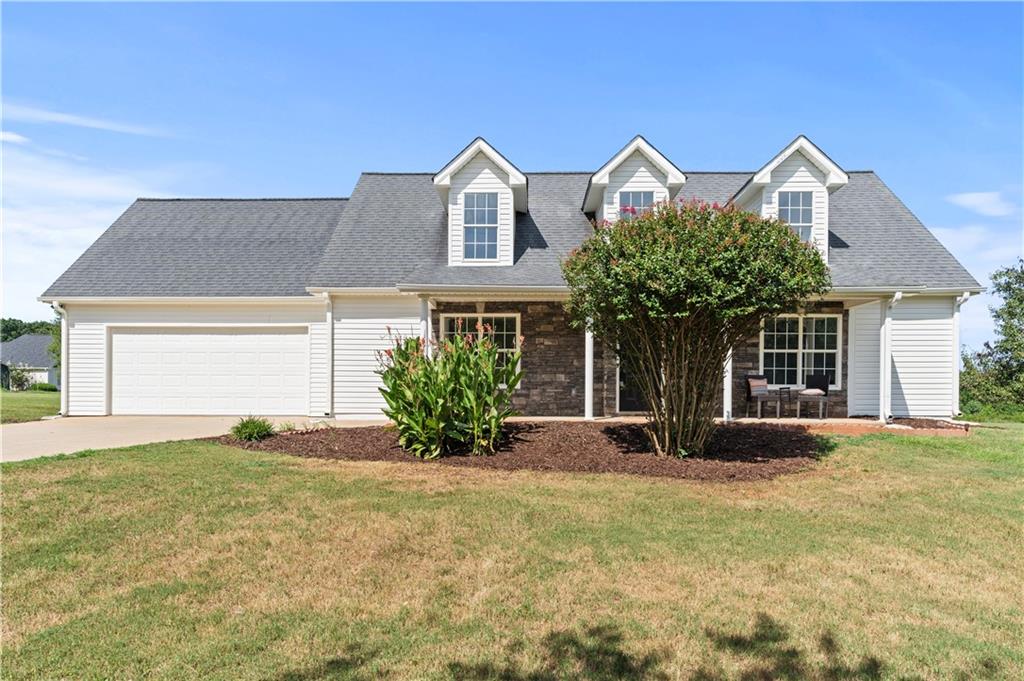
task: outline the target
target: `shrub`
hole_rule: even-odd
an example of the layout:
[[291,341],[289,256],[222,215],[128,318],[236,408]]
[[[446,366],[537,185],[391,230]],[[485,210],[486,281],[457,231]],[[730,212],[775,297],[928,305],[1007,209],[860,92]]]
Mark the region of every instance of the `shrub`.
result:
[[31,384],[31,377],[24,366],[15,365],[10,367],[8,376],[10,389],[13,391],[20,391],[28,389]]
[[497,347],[487,335],[468,334],[440,341],[432,347],[428,357],[422,339],[392,336],[392,347],[380,354],[381,391],[387,406],[384,411],[397,427],[401,445],[416,456],[429,459],[466,449],[474,455],[493,453],[499,442],[505,420],[515,412],[511,409],[511,396],[521,378],[519,367],[520,353],[511,354],[503,364]]
[[51,392],[57,392],[58,390],[57,386],[53,384],[45,382],[37,382],[39,383],[34,383],[29,386],[28,390],[36,391]]
[[236,439],[244,441],[259,441],[267,438],[274,434],[274,427],[272,423],[265,418],[261,417],[248,416],[241,419],[231,429],[231,433]]
[[276,426],[277,432],[283,433],[292,432],[297,430],[297,426],[292,422],[282,422]]
[[815,246],[805,243],[784,223],[730,207],[690,202],[658,204],[653,210],[612,224],[605,223],[564,261],[561,269],[571,292],[567,307],[575,325],[590,328],[608,347],[617,347],[642,393],[649,413],[646,430],[657,453],[679,456],[704,451],[714,427],[715,402],[721,391],[723,364],[730,350],[755,333],[764,318],[795,309],[806,300],[829,290],[829,271]]

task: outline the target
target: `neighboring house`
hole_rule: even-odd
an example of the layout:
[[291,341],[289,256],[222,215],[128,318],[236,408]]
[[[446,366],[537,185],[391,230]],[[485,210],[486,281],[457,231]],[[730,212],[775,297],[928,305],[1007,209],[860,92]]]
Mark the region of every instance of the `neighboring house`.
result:
[[12,340],[0,343],[0,364],[3,368],[3,384],[5,388],[9,387],[9,370],[13,367],[21,367],[28,373],[31,383],[50,383],[59,387],[60,381],[60,371],[56,368],[55,363],[49,349],[53,339],[49,334],[30,334],[22,335]]
[[376,352],[388,346],[388,333],[437,337],[482,322],[495,328],[497,342],[510,350],[523,338],[522,382],[513,399],[525,415],[606,416],[640,407],[612,350],[569,324],[562,306],[567,294],[560,261],[592,233],[591,219],[612,221],[660,201],[696,199],[738,206],[784,220],[819,249],[831,268],[833,290],[803,310],[768,321],[760,334],[736,349],[723,372],[723,416],[743,412],[745,373],[766,373],[773,385],[800,386],[809,370],[827,371],[832,379],[832,415],[948,416],[958,412],[958,313],[961,303],[982,288],[872,171],[844,171],[802,135],[755,172],[683,172],[639,135],[595,172],[523,172],[481,138],[476,139],[436,173],[363,173],[348,199],[139,199],[43,294],[63,317],[66,414],[307,414],[311,416],[368,417],[380,416]]

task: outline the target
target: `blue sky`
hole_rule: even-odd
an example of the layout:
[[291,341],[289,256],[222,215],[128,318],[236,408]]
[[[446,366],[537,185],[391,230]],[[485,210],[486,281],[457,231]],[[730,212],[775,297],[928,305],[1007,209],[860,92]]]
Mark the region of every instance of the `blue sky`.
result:
[[[50,311],[34,299],[137,196],[345,196],[362,170],[435,171],[477,134],[485,136],[523,170],[594,170],[635,134],[642,133],[684,170],[753,170],[802,132],[846,169],[874,169],[979,278],[1012,261],[1022,250],[1022,25],[1021,4],[487,5],[270,5],[266,4],[78,5],[5,4],[2,17],[4,276],[4,316],[44,318]],[[965,307],[963,341],[976,347],[991,334],[984,299]]]

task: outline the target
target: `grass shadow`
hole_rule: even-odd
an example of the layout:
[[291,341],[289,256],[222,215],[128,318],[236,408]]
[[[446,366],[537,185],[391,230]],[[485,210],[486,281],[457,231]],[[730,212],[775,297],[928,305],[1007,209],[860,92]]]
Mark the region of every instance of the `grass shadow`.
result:
[[527,670],[514,661],[499,663],[491,662],[473,663],[453,662],[447,665],[451,678],[470,681],[553,681],[557,679],[576,678],[592,681],[658,681],[669,678],[660,668],[668,655],[656,652],[637,654],[626,651],[622,634],[615,625],[600,625],[587,628],[582,634],[569,630],[551,632],[542,640],[543,656],[537,668]]
[[[755,463],[784,458],[807,458],[818,460],[835,451],[837,444],[833,438],[809,432],[805,427],[794,425],[736,424],[716,427],[705,453],[692,455],[694,459]],[[653,448],[642,426],[638,424],[614,424],[604,428],[603,433],[623,454],[653,454]]]
[[344,654],[339,655],[326,659],[321,663],[291,670],[287,670],[270,677],[266,677],[265,681],[325,681],[331,679],[346,679],[354,681],[369,681],[373,679],[386,678],[387,675],[379,670],[370,670],[366,669],[378,654],[374,651],[366,651],[354,645],[348,647]]
[[[743,681],[775,680],[794,681],[871,681],[882,678],[887,667],[877,656],[864,655],[854,664],[845,663],[841,647],[831,632],[825,632],[818,639],[818,655],[813,655],[791,643],[788,629],[766,613],[757,613],[751,633],[728,633],[710,629],[705,632],[715,649],[734,656],[747,665],[737,678]],[[729,678],[724,672],[704,667],[691,676],[691,681],[724,681]]]

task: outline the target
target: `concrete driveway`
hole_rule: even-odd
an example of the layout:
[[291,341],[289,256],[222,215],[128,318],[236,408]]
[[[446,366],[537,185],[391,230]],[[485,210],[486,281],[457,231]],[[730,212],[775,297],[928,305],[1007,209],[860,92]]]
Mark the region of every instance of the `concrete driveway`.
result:
[[[72,453],[88,449],[103,449],[174,440],[184,440],[226,434],[239,417],[137,416],[106,416],[102,417],[72,417],[3,425],[0,429],[2,440],[0,458],[3,462],[23,460],[63,453]],[[274,422],[291,422],[297,425],[310,423],[309,417],[273,417]]]

